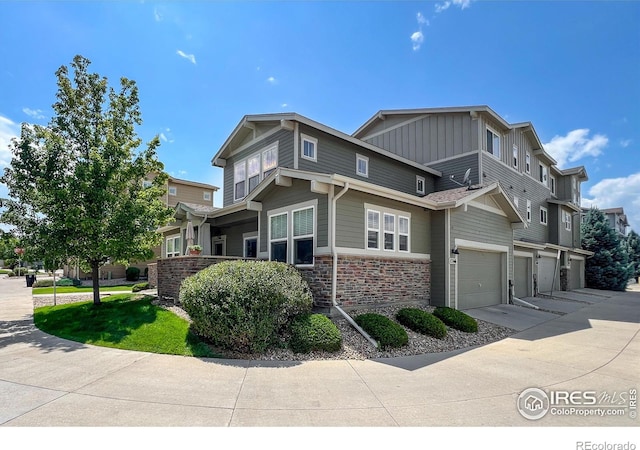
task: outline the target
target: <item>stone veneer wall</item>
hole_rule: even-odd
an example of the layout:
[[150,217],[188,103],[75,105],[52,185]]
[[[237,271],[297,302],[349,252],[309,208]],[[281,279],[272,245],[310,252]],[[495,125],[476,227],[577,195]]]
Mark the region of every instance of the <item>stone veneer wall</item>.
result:
[[179,293],[181,281],[207,267],[226,260],[236,260],[241,258],[210,256],[177,256],[179,257],[167,258],[157,260],[157,286],[159,298],[168,298],[173,299],[175,304],[179,302]]
[[[431,261],[426,260],[338,255],[338,274],[336,294],[336,302],[343,307],[358,307],[397,303],[428,303],[430,299],[431,278]],[[331,300],[332,256],[321,256],[315,258],[314,268],[300,268],[299,270],[309,284],[313,294],[315,307],[328,308],[332,306]]]
[[147,268],[148,266],[148,279],[149,287],[152,288],[156,288],[158,284],[158,280],[157,263],[148,263]]

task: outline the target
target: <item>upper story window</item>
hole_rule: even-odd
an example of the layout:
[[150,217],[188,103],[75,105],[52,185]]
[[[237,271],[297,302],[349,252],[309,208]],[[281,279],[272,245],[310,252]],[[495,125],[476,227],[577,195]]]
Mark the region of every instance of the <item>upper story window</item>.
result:
[[425,194],[426,192],[425,182],[425,178],[421,176],[416,176],[416,190],[417,194]]
[[148,188],[152,186],[152,181],[147,180],[143,180],[142,184],[143,188]]
[[556,195],[556,179],[554,176],[550,176],[549,178],[550,184],[551,195]]
[[361,176],[368,177],[369,158],[359,154],[356,154],[356,174]]
[[278,160],[278,142],[265,149],[248,157],[247,159],[237,162],[234,166],[234,201],[240,200],[253,191],[263,179],[267,177],[271,172],[277,168]]
[[487,151],[493,155],[500,160],[501,155],[500,150],[500,135],[487,127]]
[[516,169],[518,169],[518,155],[519,157],[518,147],[515,145],[513,145],[513,151],[512,149],[513,155],[513,167]]
[[168,188],[168,191],[169,195],[174,196],[178,195],[177,194],[177,188],[174,186],[172,186]]
[[517,209],[519,206],[519,199],[516,195],[513,200],[514,204],[516,207]]
[[204,191],[203,194],[203,200],[206,201],[211,201],[211,192],[209,191]]
[[544,225],[547,225],[548,221],[548,213],[547,208],[541,206],[540,209],[540,223]]
[[302,155],[301,153],[302,158],[307,159],[313,161],[317,161],[317,139],[311,137],[306,135],[302,134]]
[[580,192],[579,185],[576,178],[572,176],[572,187],[573,185],[572,193],[573,203],[577,205],[581,204],[580,203]]
[[531,200],[527,200],[526,205],[526,220],[529,222],[531,222],[532,216],[532,209]]
[[540,163],[539,166],[539,181],[545,185],[546,186],[548,182],[548,168],[544,165]]
[[525,155],[525,171],[527,174],[531,174],[531,157],[529,152],[527,151]]
[[570,231],[571,231],[572,227],[572,218],[571,213],[569,213],[565,211],[562,212],[564,226],[565,230]]

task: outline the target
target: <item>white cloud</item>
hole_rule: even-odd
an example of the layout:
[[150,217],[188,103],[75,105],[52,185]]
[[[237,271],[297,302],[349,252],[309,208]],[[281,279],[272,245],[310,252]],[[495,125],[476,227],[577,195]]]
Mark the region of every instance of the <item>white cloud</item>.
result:
[[285,108],[289,105],[286,103],[282,103],[281,106],[283,108]]
[[415,51],[419,50],[421,46],[424,41],[424,36],[422,32],[423,31],[416,31],[411,35],[412,47],[414,51]]
[[637,232],[640,231],[640,172],[625,177],[605,179],[601,180],[590,188],[587,195],[582,197],[581,207],[596,207],[600,209],[619,207],[623,207],[631,228]]
[[463,10],[471,6],[471,2],[474,0],[448,0],[441,3],[436,3],[435,8],[435,13],[440,13],[448,9],[452,5],[456,6]]
[[164,133],[160,133],[159,137],[161,137],[159,138],[165,142],[169,141],[168,140],[166,136],[165,137]]
[[565,136],[554,136],[549,143],[544,144],[545,149],[557,162],[559,167],[563,168],[567,162],[575,162],[587,156],[596,157],[602,154],[603,150],[608,144],[608,138],[604,135],[596,133],[593,137],[589,137],[590,129],[577,129],[571,131]]
[[43,111],[39,109],[34,110],[26,107],[22,109],[24,113],[33,118],[38,120],[45,119],[45,117],[42,113]]
[[158,22],[163,20],[163,15],[158,7],[155,7],[154,10],[154,20]]
[[191,54],[187,54],[184,52],[180,50],[177,50],[177,54],[181,57],[188,60],[189,61],[193,64],[197,64],[196,63],[195,55]]
[[9,148],[10,143],[12,138],[17,137],[19,133],[19,125],[15,123],[6,117],[0,116],[0,168],[7,167],[10,163],[12,158],[12,154]]
[[273,85],[277,84],[277,81],[275,77],[271,76],[269,77],[268,77],[266,81],[271,84]]
[[183,176],[188,174],[189,173],[185,170],[180,170],[178,171],[179,175]]
[[624,148],[628,147],[632,142],[632,140],[630,139],[623,139],[621,140],[620,141],[620,146],[622,146]]
[[435,5],[435,9],[436,13],[439,13],[447,9],[448,9],[451,4],[451,2],[450,1],[446,1],[442,3],[438,3]]
[[417,21],[419,25],[429,25],[429,21],[425,18],[421,12],[418,12],[417,15]]

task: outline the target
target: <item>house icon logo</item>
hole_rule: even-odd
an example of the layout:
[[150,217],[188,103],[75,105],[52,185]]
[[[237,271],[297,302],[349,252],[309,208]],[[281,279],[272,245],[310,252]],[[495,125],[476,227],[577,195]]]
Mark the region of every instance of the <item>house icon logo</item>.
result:
[[550,402],[547,394],[542,390],[538,388],[527,388],[519,396],[517,400],[517,408],[520,414],[525,418],[531,420],[536,420],[540,419],[546,415],[549,409]]

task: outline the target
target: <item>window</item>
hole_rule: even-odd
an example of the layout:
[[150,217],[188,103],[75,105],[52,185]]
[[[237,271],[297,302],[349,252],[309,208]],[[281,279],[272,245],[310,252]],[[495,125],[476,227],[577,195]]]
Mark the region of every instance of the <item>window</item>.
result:
[[211,201],[211,192],[209,191],[204,191],[203,194],[203,200],[207,201]]
[[424,194],[426,193],[425,184],[425,178],[421,176],[416,176],[416,190],[417,194]]
[[515,145],[513,145],[513,167],[517,169],[518,169],[518,147]]
[[173,186],[171,187],[169,187],[168,190],[169,195],[174,196],[178,195],[177,194],[177,188]]
[[409,229],[410,219],[406,217],[400,216],[398,218],[398,250],[402,252],[409,252],[409,234],[410,236]]
[[277,168],[278,162],[278,144],[276,144],[263,151],[263,161],[262,163],[263,179],[267,177],[271,172]]
[[378,211],[368,210],[367,213],[367,249],[379,249],[379,238],[380,218],[380,214]]
[[548,169],[545,165],[541,164],[539,164],[539,181],[545,185],[547,185],[548,175]]
[[246,165],[245,161],[237,163],[234,167],[234,200],[239,200],[245,197],[246,173]]
[[270,249],[270,260],[282,262],[287,262],[287,253],[288,229],[287,222],[288,214],[286,213],[271,216],[269,221]]
[[180,256],[181,250],[180,237],[181,236],[177,235],[167,237],[166,242],[166,257],[168,258],[173,257]]
[[493,155],[500,160],[500,136],[496,133],[490,129],[487,129],[487,151]]
[[517,209],[519,206],[519,199],[518,197],[514,197],[513,202],[514,200],[514,204],[516,207]]
[[550,182],[550,186],[551,194],[556,195],[556,178],[552,176],[549,177]]
[[356,174],[361,176],[368,177],[368,168],[369,158],[366,157],[358,154],[356,156]]
[[257,257],[257,237],[252,237],[250,238],[245,238],[244,241],[244,249],[243,256],[247,258],[253,258]]
[[142,184],[143,186],[143,188],[148,188],[152,186],[152,181],[147,180],[143,180]]
[[526,152],[525,157],[525,170],[527,174],[531,174],[531,157],[529,152]]
[[547,209],[541,206],[540,209],[540,223],[544,225],[547,225],[548,221],[547,222],[548,217],[548,214]]
[[532,212],[531,201],[529,200],[527,200],[526,207],[526,218],[528,222],[531,222],[532,216]]
[[390,214],[384,214],[384,250],[388,250],[393,251],[395,242],[395,216]]
[[304,135],[302,135],[302,158],[307,159],[313,161],[317,161],[317,139]]
[[260,181],[260,154],[252,156],[247,160],[247,176],[249,189],[248,192],[252,192],[256,188]]
[[293,211],[293,249],[294,253],[293,258],[294,264],[299,265],[313,265],[314,219],[314,207]]
[[571,231],[572,227],[572,218],[571,213],[569,213],[565,211],[563,211],[563,221],[565,230],[570,231]]

